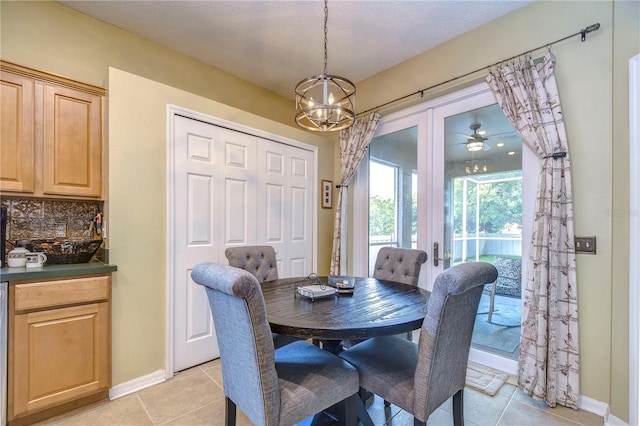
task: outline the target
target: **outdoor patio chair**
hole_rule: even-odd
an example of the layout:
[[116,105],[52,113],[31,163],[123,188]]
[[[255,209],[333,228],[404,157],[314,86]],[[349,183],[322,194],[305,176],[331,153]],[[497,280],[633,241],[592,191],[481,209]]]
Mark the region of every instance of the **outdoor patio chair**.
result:
[[[495,310],[495,298],[498,294],[508,297],[521,298],[521,288],[522,262],[520,258],[513,258],[495,257],[493,263],[498,273],[497,279],[492,283],[485,286],[485,290],[490,292],[489,310],[488,311],[487,322],[492,323],[492,317]],[[519,324],[498,324],[511,327],[521,325]]]

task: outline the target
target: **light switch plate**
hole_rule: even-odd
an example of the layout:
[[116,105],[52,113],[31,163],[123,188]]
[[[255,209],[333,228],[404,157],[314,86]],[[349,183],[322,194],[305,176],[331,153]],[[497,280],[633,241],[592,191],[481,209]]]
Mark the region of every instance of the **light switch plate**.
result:
[[596,236],[591,236],[589,237],[575,237],[575,252],[577,253],[596,254]]

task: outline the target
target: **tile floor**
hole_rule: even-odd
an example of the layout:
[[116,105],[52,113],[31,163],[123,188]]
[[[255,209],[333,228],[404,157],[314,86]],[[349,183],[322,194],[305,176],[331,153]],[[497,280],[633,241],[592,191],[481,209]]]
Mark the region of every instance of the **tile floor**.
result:
[[[224,401],[220,360],[215,360],[176,374],[172,379],[115,400],[95,404],[47,421],[41,424],[49,426],[100,426],[125,425],[129,426],[158,425],[224,425]],[[465,389],[464,402],[465,422],[467,426],[483,425],[516,426],[533,425],[537,426],[572,425],[603,425],[603,418],[584,411],[576,411],[562,407],[549,408],[526,397],[512,385],[506,383],[494,397],[489,396],[471,389]],[[377,396],[368,411],[375,425],[413,426],[413,417],[393,405],[386,415],[382,400]],[[452,425],[451,403],[449,400],[429,417],[428,425]],[[243,426],[252,423],[239,411],[236,424]]]

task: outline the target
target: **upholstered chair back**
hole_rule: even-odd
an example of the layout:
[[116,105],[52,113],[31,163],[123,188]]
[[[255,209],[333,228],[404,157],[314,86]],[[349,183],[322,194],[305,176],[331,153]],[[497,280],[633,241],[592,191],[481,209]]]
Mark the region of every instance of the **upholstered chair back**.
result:
[[274,359],[274,346],[270,328],[266,318],[266,310],[260,286],[255,276],[241,269],[210,263],[196,265],[191,274],[194,281],[205,286],[213,316],[220,354],[225,395],[236,403],[250,420],[268,419],[267,424],[278,424],[280,400],[278,380]]
[[382,247],[377,256],[374,268],[373,277],[378,279],[394,281],[412,285],[418,285],[419,274],[421,266],[427,259],[427,253],[421,250],[387,247]]
[[227,257],[229,265],[238,268],[246,270],[255,276],[260,283],[278,279],[278,273],[275,249],[271,246],[240,246],[236,247],[230,247],[225,250],[225,256]]
[[421,329],[418,347],[418,360],[414,378],[414,416],[420,419],[424,419],[450,397],[465,387],[466,371],[476,313],[484,284],[492,282],[497,278],[496,268],[490,263],[483,262],[462,263],[444,271],[436,278],[433,290],[427,305],[427,313]]

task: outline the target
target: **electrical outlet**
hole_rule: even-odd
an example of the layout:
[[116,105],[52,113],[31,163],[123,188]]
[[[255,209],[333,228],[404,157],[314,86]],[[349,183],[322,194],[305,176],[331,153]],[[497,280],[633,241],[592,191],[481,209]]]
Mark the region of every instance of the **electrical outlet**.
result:
[[575,252],[577,253],[596,254],[596,239],[595,235],[590,237],[575,237]]
[[55,224],[55,236],[58,237],[66,237],[67,233],[67,225],[65,224]]

